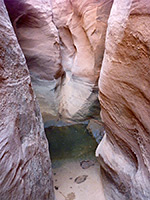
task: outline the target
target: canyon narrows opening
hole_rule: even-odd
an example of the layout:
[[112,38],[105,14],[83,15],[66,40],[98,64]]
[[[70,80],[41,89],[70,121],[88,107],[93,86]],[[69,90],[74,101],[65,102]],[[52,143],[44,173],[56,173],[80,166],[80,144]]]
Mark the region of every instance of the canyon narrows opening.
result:
[[97,147],[98,143],[102,138],[104,134],[104,129],[101,123],[94,119],[80,123],[76,124],[58,122],[52,121],[49,127],[45,128],[46,135],[49,142],[49,147],[52,163],[53,175],[54,187],[55,191],[56,199],[61,200],[87,199],[96,200],[105,200],[104,196],[100,178],[100,169],[99,164],[95,156],[95,151]]
[[[98,97],[99,90],[98,83],[103,56],[105,48],[105,38],[107,27],[107,23],[113,0],[96,1],[90,0],[86,0],[82,1],[78,0],[62,0],[58,1],[54,0],[4,0],[14,31],[28,67],[32,83],[32,86],[39,104],[41,113],[45,124],[54,117],[63,120],[68,120],[76,122],[94,118],[100,114],[100,107]],[[96,200],[103,200],[104,198],[100,177],[100,164],[97,163],[95,156],[95,150],[97,146],[96,142],[89,133],[91,124],[91,119],[88,125],[85,123],[58,127],[54,125],[45,130],[50,141],[51,156],[53,164],[53,172],[54,186],[57,200],[81,200],[85,199]],[[41,181],[44,186],[45,191],[49,191],[50,197],[46,196],[46,192],[42,196],[44,197],[32,198],[42,200],[54,200],[53,191],[53,185],[51,181],[51,162],[49,156],[42,162],[38,161],[44,170],[43,162],[49,160],[49,170],[43,172],[45,176],[48,172],[50,174],[44,179],[50,182],[50,186]],[[43,176],[40,169],[37,177]],[[45,146],[48,144],[45,139]],[[48,150],[48,146],[44,153]],[[35,164],[35,171],[37,169]]]
[[[104,200],[103,188],[106,200],[150,200],[150,64],[150,1],[145,0],[24,0],[0,0],[0,125],[0,200]],[[100,138],[95,137],[99,144],[97,149],[96,143],[91,134],[92,125],[99,114],[105,126],[106,133],[100,143]],[[47,135],[50,141],[51,156],[49,156],[49,148],[44,129],[43,122],[44,122]],[[75,122],[85,122],[76,124],[70,124],[50,119],[56,119]],[[99,164],[95,161],[95,149]],[[105,132],[101,126],[96,129]],[[50,158],[52,156],[53,166],[53,172]],[[94,131],[96,136],[100,132]],[[56,193],[55,199],[54,189]],[[53,184],[52,175],[54,180]]]

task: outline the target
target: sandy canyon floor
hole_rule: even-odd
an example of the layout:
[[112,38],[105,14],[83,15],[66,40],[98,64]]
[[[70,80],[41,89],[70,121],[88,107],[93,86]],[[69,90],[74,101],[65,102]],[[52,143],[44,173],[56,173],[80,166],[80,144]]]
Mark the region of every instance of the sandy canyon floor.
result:
[[98,163],[95,157],[95,151],[97,144],[94,138],[89,133],[86,128],[88,126],[85,124],[79,124],[81,125],[76,125],[61,127],[51,127],[46,129],[46,133],[49,141],[50,141],[50,150],[52,162],[53,170],[53,177],[55,192],[56,200],[105,200],[102,186],[100,178],[100,168]]

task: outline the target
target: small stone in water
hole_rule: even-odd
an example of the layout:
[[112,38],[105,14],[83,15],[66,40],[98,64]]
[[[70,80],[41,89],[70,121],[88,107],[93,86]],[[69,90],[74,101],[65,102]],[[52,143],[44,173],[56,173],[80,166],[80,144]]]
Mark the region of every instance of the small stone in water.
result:
[[83,176],[78,176],[75,180],[76,183],[79,184],[83,182],[87,179],[88,175],[81,175]]
[[85,160],[80,162],[80,166],[84,169],[86,169],[90,167],[95,165],[95,162],[91,160]]

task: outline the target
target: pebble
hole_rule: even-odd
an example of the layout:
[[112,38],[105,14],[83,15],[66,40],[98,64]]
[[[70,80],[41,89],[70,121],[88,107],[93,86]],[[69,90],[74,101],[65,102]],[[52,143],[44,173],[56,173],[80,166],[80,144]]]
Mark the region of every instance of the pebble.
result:
[[87,179],[88,175],[81,175],[83,176],[78,176],[77,179],[76,177],[74,181],[78,184],[82,183],[83,182]]
[[58,186],[53,187],[57,190],[59,189]]
[[90,167],[95,165],[95,162],[91,160],[85,160],[80,162],[80,167],[81,165],[82,169],[86,169]]

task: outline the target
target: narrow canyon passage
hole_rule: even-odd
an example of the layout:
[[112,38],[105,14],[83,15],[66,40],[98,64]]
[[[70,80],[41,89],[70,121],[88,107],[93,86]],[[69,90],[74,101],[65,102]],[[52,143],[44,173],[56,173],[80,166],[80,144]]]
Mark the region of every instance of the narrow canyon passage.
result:
[[[150,200],[150,63],[150,1],[146,0],[23,0],[0,0],[0,126],[0,200],[106,200],[144,200]],[[102,119],[99,121],[99,114]],[[95,149],[98,161],[95,156]],[[54,182],[53,186],[52,175]]]
[[[90,122],[88,121],[78,124],[71,125],[71,124],[58,123],[54,124],[54,123],[49,127],[45,129],[47,137],[49,142],[51,159],[52,161],[53,177],[56,200],[82,200],[86,199],[91,200],[105,200],[101,183],[100,176],[100,169],[99,165],[95,156],[95,150],[98,144],[95,139],[100,140],[102,137],[103,132],[100,133],[100,125],[91,120]],[[96,139],[94,138],[92,134],[95,134]]]

